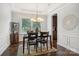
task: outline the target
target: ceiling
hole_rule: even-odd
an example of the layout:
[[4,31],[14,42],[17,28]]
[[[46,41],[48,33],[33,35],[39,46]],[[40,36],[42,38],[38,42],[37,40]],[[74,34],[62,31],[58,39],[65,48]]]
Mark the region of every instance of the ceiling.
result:
[[[9,5],[11,6],[12,11],[14,11],[14,12],[22,12],[22,13],[36,14],[38,10],[38,14],[43,14],[43,15],[47,15],[49,10],[50,11],[49,9],[52,8],[54,10],[57,7],[61,5],[60,3],[13,3]],[[50,7],[51,5],[52,7]],[[49,7],[50,7],[50,8]]]

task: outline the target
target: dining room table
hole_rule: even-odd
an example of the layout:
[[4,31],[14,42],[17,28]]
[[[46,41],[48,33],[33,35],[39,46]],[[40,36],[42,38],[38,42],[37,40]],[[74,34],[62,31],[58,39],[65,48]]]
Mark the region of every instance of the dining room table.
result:
[[[25,42],[28,38],[28,35],[27,34],[23,34],[23,54],[24,52],[25,46]],[[50,47],[52,50],[52,44],[51,35],[48,35],[50,41],[49,45],[50,43]],[[38,37],[41,37],[39,34]]]

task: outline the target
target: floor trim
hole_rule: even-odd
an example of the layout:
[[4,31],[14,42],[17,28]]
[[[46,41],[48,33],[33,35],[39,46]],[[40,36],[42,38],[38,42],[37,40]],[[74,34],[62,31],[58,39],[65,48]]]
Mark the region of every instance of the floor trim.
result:
[[79,54],[79,50],[76,49],[69,46],[67,46],[63,44],[57,43],[59,45],[67,49]]

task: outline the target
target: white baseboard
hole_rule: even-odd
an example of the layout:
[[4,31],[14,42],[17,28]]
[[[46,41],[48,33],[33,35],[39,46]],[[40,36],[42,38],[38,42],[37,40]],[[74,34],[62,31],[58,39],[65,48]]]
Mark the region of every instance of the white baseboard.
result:
[[[9,44],[5,45],[4,45],[1,50],[0,53],[0,57],[4,52],[10,45],[11,44]],[[6,47],[5,48],[5,46],[6,46]]]
[[79,50],[76,49],[69,46],[63,44],[57,43],[57,44],[61,46],[74,52],[79,54]]

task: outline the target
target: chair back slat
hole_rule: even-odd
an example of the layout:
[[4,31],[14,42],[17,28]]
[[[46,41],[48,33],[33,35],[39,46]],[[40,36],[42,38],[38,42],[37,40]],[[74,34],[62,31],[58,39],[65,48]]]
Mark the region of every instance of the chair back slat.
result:
[[44,37],[48,37],[49,33],[50,32],[40,32],[41,37],[46,38]]
[[29,40],[33,40],[37,38],[38,33],[35,33],[31,32],[33,33],[28,33],[28,38]]

